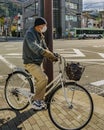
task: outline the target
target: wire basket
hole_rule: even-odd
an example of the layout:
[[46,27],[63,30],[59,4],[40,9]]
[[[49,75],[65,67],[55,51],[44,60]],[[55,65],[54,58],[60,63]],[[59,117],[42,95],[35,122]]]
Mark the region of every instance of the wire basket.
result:
[[65,70],[66,74],[70,80],[79,81],[84,71],[85,67],[79,63],[72,62],[70,63],[66,63]]

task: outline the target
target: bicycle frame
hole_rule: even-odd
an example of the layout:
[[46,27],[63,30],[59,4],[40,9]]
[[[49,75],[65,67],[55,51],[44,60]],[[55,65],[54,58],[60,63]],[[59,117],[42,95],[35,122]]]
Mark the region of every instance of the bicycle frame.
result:
[[47,100],[49,94],[50,95],[52,91],[52,90],[59,86],[60,84],[62,86],[63,94],[67,103],[68,103],[69,107],[71,106],[71,102],[68,100],[67,95],[67,94],[64,88],[65,88],[64,83],[65,83],[64,72],[63,74],[61,67],[62,69],[62,59],[63,57],[64,63],[65,66],[65,60],[63,56],[62,58],[60,55],[58,63],[59,70],[59,74],[49,83],[46,87],[45,100]]
[[[51,89],[55,88],[60,82],[62,85],[63,86],[62,82],[63,84],[62,79],[62,73],[59,73],[59,75],[46,86],[46,89],[48,89],[48,91],[46,91],[45,96],[46,96],[53,90]],[[52,84],[52,88],[51,86]]]
[[[58,63],[59,61],[58,65],[59,69],[59,74],[46,86],[46,90],[47,90],[45,94],[45,100],[47,100],[49,94],[50,95],[52,91],[52,90],[60,85],[62,86],[63,94],[67,103],[70,109],[71,108],[72,108],[71,100],[70,102],[68,97],[67,99],[67,90],[66,92],[64,83],[66,82],[64,77],[64,73],[63,73],[61,68],[62,62],[62,58],[64,62],[64,67],[66,63],[65,58],[59,55],[59,60]],[[74,96],[74,92],[73,90],[73,94]]]
[[[61,85],[62,86],[63,94],[68,105],[70,108],[72,106],[70,101],[68,100],[66,90],[65,92],[64,85],[64,79],[62,77],[62,73],[60,73],[55,79],[46,86],[46,89],[49,88],[47,92],[46,90],[45,96],[45,100],[47,100],[47,96],[50,95],[51,91],[55,88],[59,86],[57,85]],[[52,84],[52,88],[51,86]]]

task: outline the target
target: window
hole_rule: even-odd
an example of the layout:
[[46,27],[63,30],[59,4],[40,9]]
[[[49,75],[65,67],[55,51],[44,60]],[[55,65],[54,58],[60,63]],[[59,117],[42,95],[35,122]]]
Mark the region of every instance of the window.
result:
[[38,14],[39,4],[38,2],[35,2],[35,13]]
[[69,15],[65,15],[65,20],[68,21],[70,20],[70,16]]
[[77,4],[74,3],[70,3],[70,8],[73,9],[77,9]]
[[28,12],[32,13],[30,12],[35,12],[35,14],[38,14],[39,5],[38,2],[34,2],[36,3],[29,5],[27,8],[26,6],[25,13],[30,13]]
[[77,16],[71,15],[65,15],[65,20],[68,21],[70,20],[74,22],[77,22]]
[[65,4],[66,9],[70,9],[68,8],[73,9],[77,10],[78,8],[77,4],[75,3],[71,3],[68,1],[66,1]]

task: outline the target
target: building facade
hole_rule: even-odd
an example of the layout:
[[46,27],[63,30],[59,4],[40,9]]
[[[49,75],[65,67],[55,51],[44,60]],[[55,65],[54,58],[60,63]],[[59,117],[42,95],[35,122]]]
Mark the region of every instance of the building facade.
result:
[[84,28],[103,28],[104,30],[104,11],[83,11],[81,15],[81,27]]
[[[80,15],[82,11],[82,0],[53,0],[53,30],[54,36],[55,38],[59,38],[66,37],[71,28],[77,27],[81,27],[81,15]],[[25,2],[23,5],[23,19],[24,27],[24,31],[26,31],[29,26],[33,25],[33,23],[36,17],[39,16],[44,16],[44,1],[42,0],[29,0],[29,2]]]

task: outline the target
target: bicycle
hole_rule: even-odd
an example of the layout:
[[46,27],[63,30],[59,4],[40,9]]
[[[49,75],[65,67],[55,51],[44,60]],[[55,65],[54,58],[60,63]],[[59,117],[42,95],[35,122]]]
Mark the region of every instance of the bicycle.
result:
[[[54,125],[58,128],[62,130],[79,130],[85,127],[89,122],[90,121],[93,114],[93,108],[94,110],[93,102],[92,98],[90,94],[83,86],[79,85],[76,81],[80,80],[81,77],[85,67],[80,65],[79,63],[67,63],[65,59],[60,55],[58,55],[58,63],[59,73],[52,82],[48,84],[46,88],[47,88],[45,96],[45,102],[48,110],[49,116]],[[32,78],[32,76],[26,70],[19,68],[20,69],[17,68],[11,73],[7,77],[4,91],[5,93],[5,97],[8,104],[12,109],[17,110],[22,110],[26,108],[29,104],[31,104],[32,97],[34,96],[36,92]],[[69,79],[67,81],[66,76],[66,74]]]

